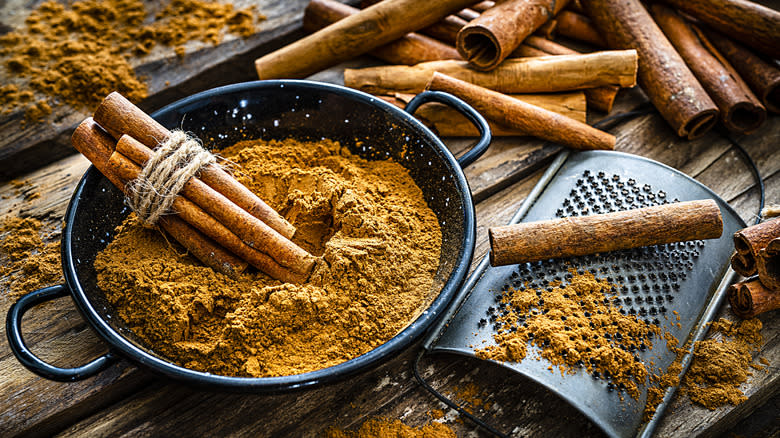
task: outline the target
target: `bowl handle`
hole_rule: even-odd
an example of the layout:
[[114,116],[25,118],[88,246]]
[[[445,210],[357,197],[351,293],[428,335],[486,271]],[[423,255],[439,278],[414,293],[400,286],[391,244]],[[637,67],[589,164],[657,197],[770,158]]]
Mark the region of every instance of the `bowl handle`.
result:
[[492,139],[492,135],[488,124],[484,117],[464,101],[448,93],[437,91],[424,91],[416,96],[406,105],[405,110],[412,115],[422,104],[430,102],[436,102],[446,104],[451,106],[466,117],[476,126],[480,134],[479,140],[465,153],[461,157],[457,159],[459,165],[463,168],[471,164],[485,152],[490,144]]
[[85,379],[94,375],[110,366],[119,359],[114,353],[109,352],[82,366],[71,368],[60,368],[45,362],[33,354],[25,344],[21,332],[21,321],[25,312],[36,305],[54,299],[69,295],[69,289],[63,284],[37,290],[25,295],[10,307],[6,321],[6,331],[11,350],[21,364],[33,372],[45,378],[57,381],[76,381]]

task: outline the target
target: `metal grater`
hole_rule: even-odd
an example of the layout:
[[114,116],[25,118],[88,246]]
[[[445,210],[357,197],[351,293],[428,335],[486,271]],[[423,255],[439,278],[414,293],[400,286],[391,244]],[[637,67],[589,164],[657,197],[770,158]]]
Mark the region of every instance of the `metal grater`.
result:
[[[487,255],[467,281],[451,310],[423,345],[428,351],[456,353],[474,357],[475,349],[494,344],[495,318],[501,310],[500,295],[511,287],[515,289],[543,287],[556,280],[565,282],[572,266],[621,286],[612,292],[613,303],[621,305],[624,311],[670,332],[684,345],[687,340],[700,340],[706,332],[706,322],[710,321],[718,307],[733,276],[728,266],[732,248],[731,235],[746,225],[729,205],[706,187],[675,169],[645,158],[611,151],[589,151],[574,153],[563,152],[549,168],[510,223],[612,212],[674,202],[711,198],[717,201],[723,217],[724,231],[720,239],[683,242],[587,256],[498,267],[490,267]],[[496,363],[520,373],[546,387],[574,406],[612,437],[649,436],[676,388],[670,388],[651,421],[643,425],[642,418],[647,394],[645,385],[640,385],[641,395],[636,401],[602,376],[590,375],[584,368],[571,375],[549,371],[550,362],[535,355],[536,347],[530,347],[528,357],[520,363]],[[675,360],[675,354],[669,351],[663,338],[655,335],[652,350],[640,348],[632,352],[647,364],[650,372],[665,370]],[[687,369],[689,356],[683,360],[683,370]]]

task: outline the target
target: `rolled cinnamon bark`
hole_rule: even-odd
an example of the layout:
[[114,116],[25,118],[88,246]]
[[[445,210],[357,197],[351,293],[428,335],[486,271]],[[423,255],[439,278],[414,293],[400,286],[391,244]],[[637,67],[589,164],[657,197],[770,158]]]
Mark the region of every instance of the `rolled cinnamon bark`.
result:
[[471,105],[487,118],[509,127],[519,129],[529,135],[548,140],[576,149],[594,149],[609,150],[614,149],[615,140],[614,136],[580,122],[497,92],[453,78],[437,72],[432,77],[426,89],[448,92],[462,99]]
[[638,82],[663,117],[681,137],[692,139],[702,136],[715,124],[718,113],[717,107],[688,68],[685,63],[655,23],[639,0],[582,0],[582,4],[596,27],[604,36],[610,47],[627,48],[636,48],[639,53],[639,65]]
[[458,32],[456,47],[461,56],[479,70],[492,70],[520,45],[522,41],[554,16],[567,4],[569,0],[505,0],[499,2],[493,7],[485,11],[477,18],[471,21]]
[[719,108],[721,120],[728,129],[743,134],[749,134],[756,130],[766,119],[766,111],[747,85],[723,56],[707,41],[705,36],[694,27],[688,24],[682,17],[665,5],[653,3],[651,10],[653,17],[710,96]]
[[762,284],[771,289],[780,293],[780,237],[777,237],[768,243],[765,248],[760,251],[757,261],[757,273]]
[[[620,87],[612,85],[593,88],[584,90],[590,107],[605,112],[610,112],[612,108]],[[581,53],[550,40],[535,36],[528,36],[521,47],[526,45],[550,55],[559,55],[576,54]]]
[[[442,137],[471,137],[480,135],[477,128],[464,116],[449,106],[436,103],[429,103],[421,106],[413,115]],[[571,93],[509,95],[511,97],[584,123],[586,122],[586,100],[583,92],[573,92]],[[492,136],[523,136],[528,134],[522,130],[508,127],[494,122],[489,121]],[[397,93],[392,96],[378,96],[378,97],[403,109],[415,95]]]
[[[286,282],[302,283],[307,279],[315,263],[315,258],[304,251],[296,252],[290,247],[274,243],[274,239],[267,240],[269,247],[257,248],[250,247],[237,235],[194,203],[182,196],[178,196],[171,207],[179,217],[211,239],[218,242],[226,248],[263,272],[276,279]],[[107,165],[125,184],[139,176],[141,168],[123,155],[115,151],[108,160]],[[273,257],[261,251],[267,251],[274,254]]]
[[745,47],[725,37],[719,33],[706,28],[702,28],[708,39],[728,61],[755,93],[767,110],[776,113],[780,113],[780,70],[775,64],[766,61]]
[[454,45],[456,42],[458,32],[469,22],[455,15],[451,15],[429,26],[423,28],[419,30],[419,33],[424,34],[450,45]]
[[[247,263],[239,258],[180,219],[173,216],[163,216],[159,222],[161,228],[169,234],[195,257],[207,266],[215,270],[229,275],[242,272],[246,269]],[[124,192],[124,183],[107,164],[114,147],[113,139],[98,126],[91,118],[87,118],[76,129],[72,137],[72,145],[89,159],[102,174],[118,188]]]
[[760,251],[764,249],[772,240],[780,236],[780,218],[776,218],[743,229],[735,233],[733,237],[736,254],[732,258],[731,262],[733,270],[744,277],[748,277],[757,273],[757,261],[760,256]]
[[766,312],[780,308],[780,292],[766,288],[759,280],[754,278],[746,281],[736,283],[730,286],[728,292],[728,298],[733,312],[742,319],[749,319]]
[[[422,62],[446,59],[460,59],[460,56],[455,48],[427,36],[415,33],[409,33],[402,37],[385,45],[373,49],[369,54],[392,64],[401,64],[412,65]],[[303,24],[304,29],[310,32],[314,32],[360,11],[360,10],[334,0],[311,0],[304,11]]]
[[564,10],[559,13],[555,19],[557,23],[556,31],[558,35],[578,40],[600,47],[607,47],[606,41],[596,29],[589,18],[581,14],[572,11]]
[[470,21],[475,19],[480,16],[480,12],[477,12],[476,10],[469,8],[465,8],[455,14],[466,21]]
[[[154,149],[170,135],[169,131],[117,92],[113,92],[107,96],[95,111],[94,120],[118,141],[125,133],[150,148]],[[218,191],[237,205],[264,222],[269,226],[287,238],[292,238],[296,228],[247,188],[238,182],[218,166],[211,165],[201,168],[200,179],[211,187]]]
[[290,78],[302,78],[393,41],[411,32],[430,25],[450,14],[472,4],[475,0],[448,0],[421,2],[414,0],[386,0],[350,16],[278,50],[263,56],[255,61],[255,65],[259,79]]
[[471,69],[467,62],[450,60],[423,63],[412,66],[382,66],[359,69],[344,69],[344,85],[374,94],[411,93],[420,93],[430,80],[435,71],[500,92],[516,94],[567,91],[610,85],[625,87],[632,87],[636,81],[637,56],[636,51],[630,50],[621,51],[606,51],[587,54],[508,59],[491,72],[482,72]]
[[479,12],[483,12],[488,9],[494,6],[495,6],[496,2],[495,1],[485,0],[471,6],[471,10],[472,9]]
[[489,229],[491,265],[496,266],[558,258],[578,256],[689,240],[718,238],[722,233],[723,225],[719,208],[714,200],[697,200],[589,216],[573,217],[495,227]]
[[668,4],[697,18],[705,23],[755,50],[775,58],[780,58],[780,12],[752,1],[744,0],[663,0]]
[[[185,184],[180,194],[224,226],[218,229],[226,228],[240,238],[242,242],[276,260],[277,264],[301,275],[307,277],[314,265],[315,258],[261,221],[233,203],[227,198],[197,178],[191,178]],[[123,135],[117,143],[115,150],[141,168],[152,158],[153,152],[138,141],[127,135]],[[270,275],[284,281],[294,278],[284,274],[280,277],[276,277],[277,267],[273,265],[256,266],[265,272],[266,266],[271,269]],[[129,173],[124,175],[128,179],[133,175]],[[211,231],[200,229],[205,233]],[[209,237],[216,238],[215,234]],[[187,217],[185,212],[182,217]],[[189,208],[188,204],[183,207]]]

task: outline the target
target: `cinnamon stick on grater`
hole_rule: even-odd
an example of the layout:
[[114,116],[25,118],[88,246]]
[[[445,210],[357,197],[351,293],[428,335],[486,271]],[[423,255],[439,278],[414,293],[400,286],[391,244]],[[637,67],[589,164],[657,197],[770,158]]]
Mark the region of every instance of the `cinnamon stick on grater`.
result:
[[604,214],[530,222],[490,228],[489,232],[491,265],[496,266],[558,258],[578,256],[689,240],[719,238],[722,234],[723,224],[719,207],[713,199],[668,204]]

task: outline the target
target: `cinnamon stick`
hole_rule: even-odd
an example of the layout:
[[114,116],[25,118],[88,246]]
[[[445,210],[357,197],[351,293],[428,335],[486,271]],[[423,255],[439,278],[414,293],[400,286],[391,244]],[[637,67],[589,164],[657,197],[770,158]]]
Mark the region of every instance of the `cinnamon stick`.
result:
[[[402,37],[385,45],[373,49],[369,54],[391,64],[401,64],[412,65],[422,62],[445,59],[460,59],[460,56],[455,48],[432,38],[416,33],[409,33]],[[306,31],[314,32],[360,11],[360,10],[334,0],[311,0],[304,12],[303,27]]]
[[496,3],[495,1],[485,0],[471,6],[471,10],[472,9],[479,12],[483,12],[488,9],[493,7]]
[[596,215],[565,218],[489,228],[490,252],[491,265],[497,266],[556,258],[571,257],[688,240],[718,238],[722,233],[723,225],[719,208],[713,199],[675,203]]
[[[170,235],[194,256],[204,264],[219,272],[230,274],[243,272],[247,268],[247,263],[234,255],[221,246],[181,220],[173,216],[165,216],[158,221],[162,229]],[[124,183],[111,169],[108,165],[108,161],[114,147],[113,139],[96,124],[92,118],[87,118],[76,129],[72,137],[72,145],[89,159],[98,170],[118,188],[124,192]]]
[[610,85],[630,87],[635,84],[637,68],[637,53],[631,49],[620,51],[605,51],[587,54],[508,59],[491,72],[481,72],[470,69],[467,62],[450,60],[421,63],[414,66],[382,66],[359,69],[344,69],[344,85],[374,94],[409,93],[420,93],[430,80],[434,72],[440,72],[456,78],[500,92],[515,94],[568,91]]
[[455,15],[449,15],[443,19],[429,26],[423,28],[419,30],[419,33],[432,37],[449,45],[454,45],[456,42],[458,32],[469,22]]
[[[194,203],[186,198],[178,196],[173,203],[172,208],[180,218],[213,240],[219,242],[226,248],[263,272],[276,279],[286,282],[304,283],[313,268],[315,262],[314,257],[302,250],[296,251],[294,247],[284,244],[282,236],[277,233],[265,239],[266,247],[252,247],[244,242],[240,237]],[[125,184],[139,176],[141,168],[119,152],[114,151],[106,164]]]
[[453,78],[437,72],[436,71],[426,89],[444,91],[459,97],[471,105],[487,118],[509,127],[519,129],[529,135],[548,140],[576,149],[614,149],[615,140],[614,136],[580,122],[497,92]]
[[461,56],[477,69],[486,71],[494,69],[520,45],[522,41],[558,13],[570,0],[504,0],[484,12],[461,29],[457,37],[456,47]]
[[743,229],[736,232],[733,237],[736,254],[732,258],[731,262],[733,270],[744,277],[748,277],[757,273],[757,261],[760,256],[760,251],[764,249],[772,240],[780,236],[780,218],[776,218]]
[[[279,265],[307,277],[314,265],[315,261],[314,257],[290,241],[263,222],[237,206],[224,196],[197,178],[191,178],[184,186],[180,194],[199,207],[238,237],[242,242],[276,260]],[[117,143],[115,151],[130,160],[138,167],[139,171],[153,155],[152,151],[138,141],[127,135],[123,135]],[[136,179],[128,172],[125,176],[128,180]],[[285,281],[292,277],[284,276],[284,278],[276,277]],[[267,266],[257,267],[263,271]],[[270,269],[277,269],[273,264]],[[209,230],[201,230],[208,234]],[[116,160],[124,159],[120,157]]]
[[715,124],[718,113],[717,107],[707,94],[680,56],[655,23],[639,0],[582,0],[581,2],[596,27],[606,39],[610,47],[638,49],[639,55],[639,67],[638,82],[654,105],[679,136],[691,139],[702,136]]
[[581,14],[572,11],[564,10],[559,13],[556,17],[557,24],[556,31],[559,35],[588,43],[600,47],[608,47],[600,33],[596,29],[589,18]]
[[[429,103],[421,106],[413,115],[441,137],[467,137],[478,136],[479,132],[467,118],[449,106],[436,103]],[[574,92],[570,93],[508,95],[511,97],[584,123],[586,122],[586,100],[583,92]],[[492,136],[523,136],[528,134],[522,130],[509,127],[489,121]],[[378,97],[403,109],[414,96],[413,94],[396,93],[392,96],[378,96]]]
[[[113,92],[107,96],[95,111],[94,120],[118,141],[125,133],[150,148],[154,149],[170,135],[169,131],[117,92]],[[295,227],[243,185],[218,166],[213,165],[202,168],[199,176],[201,180],[239,206],[287,238],[291,238],[295,232]]]
[[766,120],[766,111],[747,85],[728,62],[696,27],[690,25],[678,14],[666,6],[659,4],[652,4],[651,9],[653,17],[720,110],[720,117],[726,128],[739,133],[748,134],[756,130]]
[[393,41],[411,32],[430,25],[450,14],[472,4],[475,0],[448,0],[421,2],[414,0],[385,0],[337,22],[289,45],[263,56],[255,61],[255,65],[259,79],[290,78],[302,78]]
[[735,42],[712,30],[702,28],[708,39],[728,61],[755,93],[767,110],[776,113],[780,113],[780,70],[776,64],[768,62],[740,44]]
[[752,1],[744,0],[663,0],[668,4],[695,17],[721,32],[743,43],[750,48],[775,58],[780,58],[780,12]]
[[457,16],[467,21],[470,21],[475,19],[479,17],[480,13],[473,9],[469,8],[464,8],[456,13]]
[[780,292],[776,290],[771,290],[767,288],[757,279],[751,279],[746,281],[736,283],[730,286],[728,292],[728,298],[733,312],[742,319],[749,319],[766,312],[780,308]]
[[[586,89],[585,92],[589,107],[609,113],[611,110],[617,95],[619,91],[620,87],[612,85]],[[581,53],[550,40],[535,36],[529,36],[520,47],[527,46],[549,55],[558,55],[577,54]]]
[[768,243],[765,248],[760,251],[757,261],[757,271],[760,281],[767,287],[780,293],[780,237],[777,237]]

